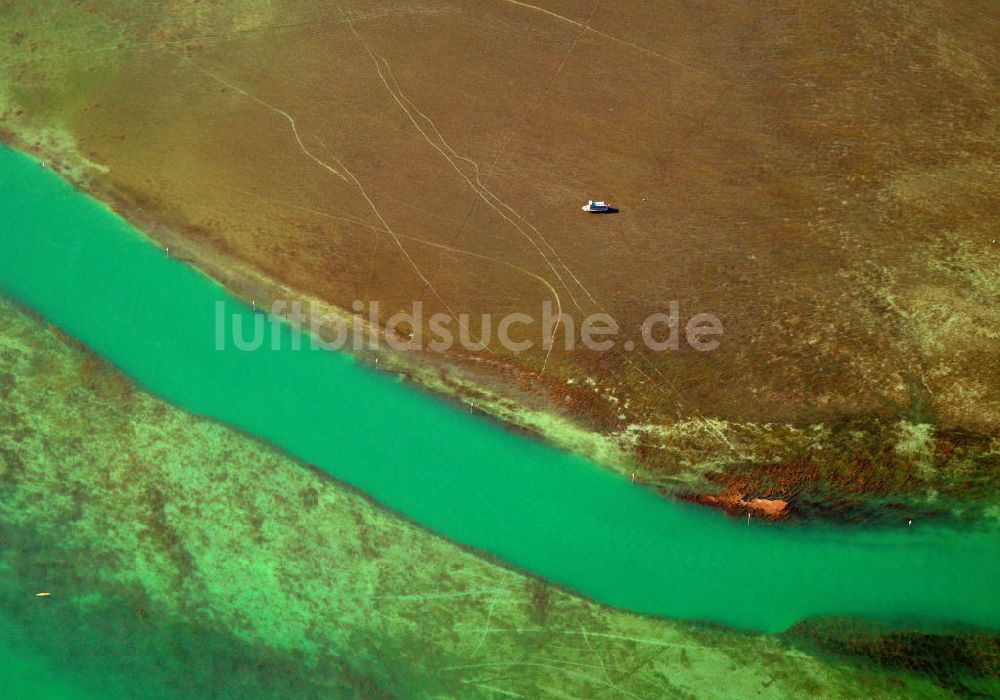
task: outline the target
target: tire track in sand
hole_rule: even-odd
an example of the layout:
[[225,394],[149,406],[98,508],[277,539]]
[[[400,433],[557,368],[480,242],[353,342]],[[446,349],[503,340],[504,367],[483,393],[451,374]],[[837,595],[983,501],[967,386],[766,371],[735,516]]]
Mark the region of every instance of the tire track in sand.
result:
[[[441,154],[483,201],[524,236],[532,245],[556,276],[569,295],[572,302],[580,313],[587,313],[577,300],[571,289],[546,254],[529,234],[515,221],[501,211],[502,207],[530,228],[574,282],[584,292],[596,309],[608,315],[586,287],[565,263],[540,231],[529,221],[496,195],[482,182],[480,166],[476,161],[455,151],[437,128],[433,120],[417,107],[404,93],[395,77],[387,60],[373,49],[350,22],[347,22],[352,31],[364,46],[375,66],[379,76],[388,91],[424,139]],[[613,351],[656,389],[662,392],[663,388],[656,383],[650,375],[635,363],[629,355],[621,353],[617,348]],[[550,336],[546,355],[538,375],[542,375],[546,369],[560,321],[557,321]],[[645,360],[648,366],[671,390],[676,398],[678,394],[676,385],[649,361]],[[417,113],[427,124],[440,141],[440,146],[431,139],[413,116],[413,112]],[[454,161],[461,160],[470,164],[475,172],[475,184]],[[557,314],[562,314],[562,303],[557,294]],[[395,88],[389,84],[386,74],[390,77]],[[636,347],[637,343],[625,336]]]
[[[589,290],[566,264],[538,228],[496,195],[482,182],[480,166],[476,161],[455,151],[440,132],[433,120],[417,107],[403,92],[386,58],[375,52],[351,24],[352,30],[365,47],[373,61],[384,85],[424,139],[444,156],[451,165],[487,205],[512,225],[528,240],[553,272],[568,294],[575,307],[582,313],[587,313],[577,300],[572,290],[546,254],[529,234],[515,221],[501,211],[500,206],[530,228],[559,264],[586,295],[597,310],[609,316],[605,309],[598,303]],[[635,363],[629,356],[616,351],[615,353],[655,388],[661,390],[650,375]],[[545,372],[560,322],[556,322],[549,340],[548,349],[539,376]],[[431,140],[413,116],[411,110],[421,117],[438,138],[440,145]],[[649,367],[674,393],[678,393],[675,384],[647,360]],[[461,160],[470,164],[475,172],[475,183],[456,165],[455,160]],[[556,294],[557,314],[562,314],[561,299]],[[386,73],[391,78],[395,91],[386,79]],[[628,340],[636,345],[627,335]]]
[[316,156],[306,147],[300,136],[294,119],[291,115],[206,69],[186,55],[172,52],[204,75],[212,79],[263,106],[281,115],[291,124],[294,136],[302,151],[312,160],[331,173],[356,187],[384,228],[390,235],[408,263],[438,301],[454,317],[455,312],[420,269],[400,240],[399,236],[388,223],[356,175],[335,155],[330,156],[339,167],[338,170]]
[[[452,167],[484,202],[500,216],[511,224],[532,246],[552,271],[573,299],[572,291],[551,261],[532,236],[525,231],[512,219],[500,209],[500,205],[523,220],[518,214],[484,186],[479,177],[479,165],[473,160],[454,151],[440,133],[433,121],[405,96],[391,72],[388,61],[374,50],[355,28],[352,22],[348,22],[348,26],[362,44],[376,68],[379,78],[390,95],[424,139],[447,160]],[[560,325],[563,306],[560,295],[555,292],[554,297],[557,307],[557,319],[547,344],[546,353],[539,376],[545,371],[551,352],[555,345],[554,339]],[[455,163],[456,159],[470,163],[476,172],[476,183]],[[440,146],[432,139],[414,116],[415,111],[429,126],[441,142]],[[392,86],[386,77],[387,73],[392,80]],[[549,283],[545,284],[554,291],[554,287]]]
[[586,24],[536,5],[514,0],[501,0],[510,4],[547,15],[560,21],[571,24],[580,28],[584,31],[589,32],[615,43],[625,46],[643,54],[686,69],[708,77],[719,78],[715,74],[674,58],[667,56],[656,51],[624,39],[611,35]]
[[[472,257],[511,269],[534,279],[543,285],[554,296],[558,296],[555,288],[543,277],[523,267],[502,259],[473,251],[463,249],[405,234],[399,233],[398,237],[423,245],[453,253]],[[335,220],[342,221],[369,229],[377,233],[389,233],[384,229],[380,228],[358,217],[336,214],[320,209],[299,205],[274,197],[227,185],[228,188],[254,198],[267,200],[288,208]]]

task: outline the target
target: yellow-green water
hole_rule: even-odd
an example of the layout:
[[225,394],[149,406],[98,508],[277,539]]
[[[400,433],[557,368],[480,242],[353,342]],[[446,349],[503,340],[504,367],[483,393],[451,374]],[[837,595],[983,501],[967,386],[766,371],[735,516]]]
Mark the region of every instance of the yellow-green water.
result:
[[214,283],[155,248],[125,222],[24,155],[5,149],[0,150],[0,288],[106,357],[146,387],[190,411],[208,415],[262,437],[436,531],[606,603],[637,611],[775,631],[809,615],[838,614],[888,619],[902,617],[1000,627],[1000,601],[993,591],[1000,576],[1000,540],[994,532],[941,529],[916,523],[912,528],[772,527],[731,521],[716,513],[663,500],[583,460],[520,437],[362,367],[346,355],[292,349],[287,335],[278,349],[216,351],[216,301],[251,324],[254,314]]

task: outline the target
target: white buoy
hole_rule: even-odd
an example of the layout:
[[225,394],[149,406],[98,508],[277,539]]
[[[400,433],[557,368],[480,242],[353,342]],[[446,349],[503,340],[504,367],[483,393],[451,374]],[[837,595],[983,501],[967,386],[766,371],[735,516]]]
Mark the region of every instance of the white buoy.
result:
[[751,513],[752,512],[748,511],[747,520],[747,526],[749,526],[750,525]]
[[635,483],[636,476],[635,472],[632,472],[631,477],[631,483]]

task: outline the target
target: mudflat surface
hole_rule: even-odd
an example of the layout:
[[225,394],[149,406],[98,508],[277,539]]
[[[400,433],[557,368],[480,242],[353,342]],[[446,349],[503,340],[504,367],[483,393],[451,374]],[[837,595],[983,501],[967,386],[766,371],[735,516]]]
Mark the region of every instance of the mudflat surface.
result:
[[[3,129],[17,141],[60,158],[144,219],[190,243],[193,257],[248,266],[302,294],[348,308],[354,299],[381,301],[384,318],[422,299],[426,313],[533,313],[547,300],[580,322],[587,313],[606,310],[636,342],[643,319],[677,300],[683,320],[700,311],[718,315],[726,330],[716,352],[634,350],[509,353],[494,342],[489,355],[449,357],[545,407],[626,442],[649,480],[711,468],[716,482],[743,495],[816,503],[801,485],[819,477],[840,493],[911,493],[928,487],[965,496],[982,481],[954,483],[955,472],[986,474],[1000,416],[998,224],[997,111],[1000,20],[992,3],[814,2],[628,5],[614,2],[533,4],[502,0],[488,3],[176,3],[156,9],[119,3],[8,5],[3,11]],[[578,207],[587,197],[606,198],[620,210],[613,216],[585,216]],[[828,431],[820,442],[759,426],[786,425],[801,431],[815,424]]]

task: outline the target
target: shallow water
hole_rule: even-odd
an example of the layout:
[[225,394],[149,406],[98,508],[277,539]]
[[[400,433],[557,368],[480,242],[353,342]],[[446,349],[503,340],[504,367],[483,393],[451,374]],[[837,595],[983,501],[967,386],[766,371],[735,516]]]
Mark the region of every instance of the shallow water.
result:
[[248,329],[256,315],[216,284],[153,246],[123,220],[26,156],[4,148],[0,153],[0,288],[110,360],[145,387],[191,411],[213,417],[264,438],[430,528],[605,603],[645,613],[715,621],[739,627],[776,632],[807,616],[830,614],[967,623],[1000,629],[1000,599],[994,593],[1000,574],[1000,539],[993,532],[964,532],[915,524],[913,528],[776,527],[730,520],[717,513],[667,501],[581,459],[512,433],[362,367],[347,355],[292,349],[287,327],[278,350],[216,350],[216,302],[242,317]]

